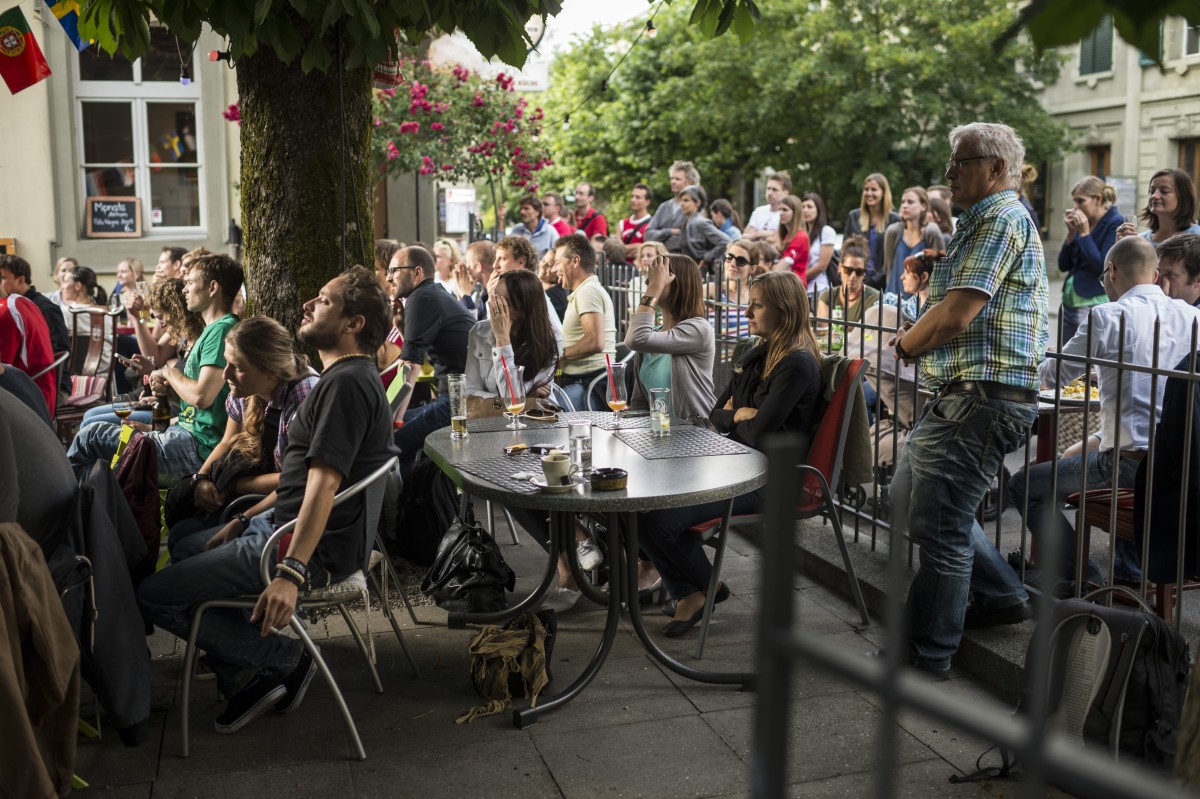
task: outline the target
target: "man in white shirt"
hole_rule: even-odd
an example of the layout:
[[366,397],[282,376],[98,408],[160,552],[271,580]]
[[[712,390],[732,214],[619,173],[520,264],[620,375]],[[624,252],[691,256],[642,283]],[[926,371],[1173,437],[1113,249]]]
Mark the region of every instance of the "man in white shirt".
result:
[[754,209],[743,231],[743,237],[753,241],[765,241],[779,247],[778,232],[780,215],[778,209],[780,201],[791,193],[792,183],[789,173],[779,170],[768,177],[765,195],[766,203]]
[[[1152,375],[1126,370],[1119,380],[1117,368],[1102,366],[1098,368],[1100,397],[1099,432],[1064,453],[1064,457],[1029,467],[1027,520],[1034,537],[1049,534],[1047,520],[1057,528],[1061,547],[1064,579],[1075,580],[1075,530],[1061,510],[1066,497],[1079,491],[1111,487],[1115,472],[1118,487],[1133,488],[1139,464],[1145,458],[1151,433],[1151,410],[1157,420],[1166,381],[1160,377],[1152,397]],[[1125,362],[1132,365],[1170,369],[1191,351],[1193,325],[1200,326],[1200,310],[1169,298],[1155,283],[1157,259],[1153,246],[1142,237],[1128,237],[1117,242],[1107,253],[1103,281],[1110,302],[1090,308],[1091,349],[1086,325],[1062,348],[1063,355]],[[1042,386],[1064,385],[1085,374],[1085,363],[1048,358],[1038,366]],[[1142,576],[1135,546],[1118,538],[1115,562],[1115,578],[1136,581]],[[1010,479],[1009,490],[1016,508],[1022,508],[1027,480],[1024,469]],[[1102,583],[1104,576],[1091,561],[1083,574],[1088,581]],[[1051,494],[1052,471],[1057,469],[1056,494]],[[1155,346],[1155,323],[1159,324],[1157,353]],[[1122,316],[1125,325],[1123,346],[1121,339]]]
[[589,241],[580,232],[557,240],[555,254],[555,270],[562,285],[572,292],[569,298],[567,311],[563,321],[563,338],[565,345],[561,361],[562,373],[561,385],[576,409],[585,410],[587,387],[595,377],[605,372],[607,356],[615,356],[616,326],[615,311],[610,297],[595,274],[595,253]]

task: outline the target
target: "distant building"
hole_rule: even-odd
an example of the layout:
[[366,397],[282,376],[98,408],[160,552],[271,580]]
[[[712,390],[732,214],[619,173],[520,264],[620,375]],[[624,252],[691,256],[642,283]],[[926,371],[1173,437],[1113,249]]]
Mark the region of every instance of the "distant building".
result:
[[1082,177],[1091,173],[1105,178],[1119,190],[1118,203],[1123,214],[1133,214],[1145,207],[1150,176],[1161,167],[1176,167],[1188,172],[1200,186],[1200,26],[1191,26],[1182,18],[1167,18],[1159,27],[1159,52],[1163,66],[1161,71],[1153,58],[1120,39],[1109,16],[1080,43],[1064,50],[1069,56],[1056,83],[1043,87],[1039,102],[1057,120],[1068,123],[1080,148],[1057,162],[1037,165],[1041,173],[1032,198],[1047,234],[1048,256],[1054,258],[1065,236],[1062,212],[1072,204],[1070,189]]

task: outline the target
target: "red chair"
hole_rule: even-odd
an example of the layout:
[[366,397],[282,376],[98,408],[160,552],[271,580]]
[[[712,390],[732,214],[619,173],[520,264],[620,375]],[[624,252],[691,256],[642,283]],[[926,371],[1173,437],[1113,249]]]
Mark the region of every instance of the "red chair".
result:
[[[807,462],[797,466],[801,474],[800,493],[796,508],[796,519],[801,520],[824,514],[832,524],[854,598],[864,625],[870,622],[860,586],[850,559],[839,515],[834,503],[835,492],[840,480],[843,452],[847,441],[854,402],[859,395],[867,364],[866,359],[854,359],[840,380],[815,432],[808,453]],[[728,509],[724,517],[711,519],[693,526],[689,530],[701,537],[716,550],[695,657],[701,660],[719,580],[728,531],[731,525],[763,524],[763,514],[748,514],[730,517]]]

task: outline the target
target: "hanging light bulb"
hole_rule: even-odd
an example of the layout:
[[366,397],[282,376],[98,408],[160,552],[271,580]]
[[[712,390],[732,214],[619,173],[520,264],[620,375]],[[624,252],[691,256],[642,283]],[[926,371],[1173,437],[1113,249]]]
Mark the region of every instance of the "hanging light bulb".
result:
[[569,130],[570,126],[570,119],[569,114],[566,114],[562,124],[562,128],[564,131]]
[[607,79],[603,79],[600,88],[601,93],[607,92],[608,88],[608,83]]
[[652,39],[656,38],[657,34],[657,30],[653,23],[652,19],[647,22],[646,27],[645,33],[648,37]]

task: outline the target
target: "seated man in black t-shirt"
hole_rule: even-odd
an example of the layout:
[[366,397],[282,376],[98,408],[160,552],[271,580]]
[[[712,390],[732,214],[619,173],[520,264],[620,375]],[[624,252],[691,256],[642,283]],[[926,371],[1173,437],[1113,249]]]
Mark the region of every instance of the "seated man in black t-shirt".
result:
[[[319,587],[345,578],[362,568],[367,538],[362,526],[362,499],[356,497],[332,510],[334,494],[365,478],[397,453],[391,438],[391,414],[372,358],[389,329],[389,300],[371,271],[358,265],[326,284],[315,299],[306,302],[298,339],[318,351],[325,370],[319,383],[302,403],[290,427],[274,512],[256,516],[238,538],[217,533],[221,528],[187,537],[172,553],[174,564],[143,582],[137,594],[147,619],[182,638],[187,634],[195,605],[214,596],[262,593],[248,623],[242,610],[216,608],[206,613],[197,638],[230,704],[214,723],[218,732],[231,734],[273,706],[277,712],[290,712],[300,704],[316,666],[297,640],[269,632],[288,625],[302,585]],[[286,558],[277,566],[273,582],[263,591],[258,567],[261,550],[274,528],[299,518]]]

